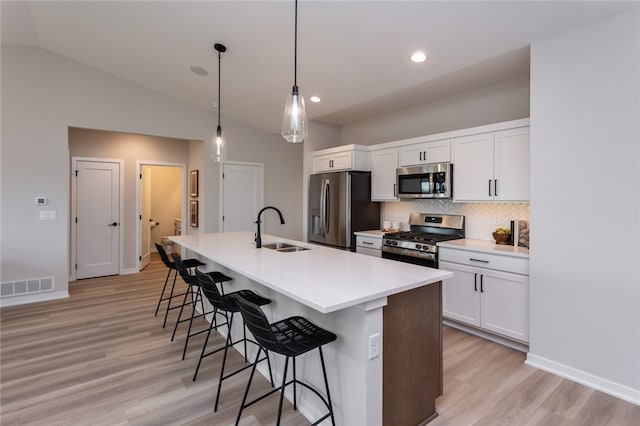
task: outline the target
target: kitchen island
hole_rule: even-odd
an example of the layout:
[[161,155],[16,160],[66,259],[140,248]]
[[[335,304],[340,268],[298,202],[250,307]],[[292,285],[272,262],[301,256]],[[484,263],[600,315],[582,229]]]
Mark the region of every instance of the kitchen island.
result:
[[[453,275],[449,272],[391,261],[321,246],[264,235],[262,249],[255,248],[253,232],[217,233],[169,237],[175,242],[191,251],[208,264],[207,268],[219,270],[233,277],[235,281],[225,285],[227,290],[251,289],[274,301],[263,309],[271,322],[293,315],[301,315],[338,335],[338,339],[324,348],[332,399],[337,425],[417,425],[436,416],[435,400],[442,392],[441,281]],[[317,355],[310,354],[299,358],[297,375],[318,389],[324,389]],[[324,407],[311,392],[299,389],[298,408],[310,420],[324,415]],[[271,242],[284,242],[309,249],[304,251],[282,252],[263,247]],[[281,380],[283,360],[276,356],[274,379]],[[249,357],[256,353],[254,348],[249,348]],[[266,367],[259,366],[261,373],[266,375]]]

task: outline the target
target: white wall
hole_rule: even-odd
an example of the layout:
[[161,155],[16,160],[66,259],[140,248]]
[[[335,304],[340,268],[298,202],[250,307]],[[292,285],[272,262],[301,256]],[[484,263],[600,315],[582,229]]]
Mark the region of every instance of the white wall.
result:
[[369,145],[450,131],[529,117],[529,76],[525,75],[514,79],[468,91],[424,104],[342,126],[340,130],[340,145],[351,144]]
[[640,12],[636,10],[535,43],[531,50],[531,225],[534,230],[531,235],[530,328],[531,341],[528,362],[640,404],[640,103]]
[[[68,127],[74,127],[153,135],[196,141],[209,141],[216,128],[213,114],[41,49],[2,45],[1,53],[2,135],[1,282],[53,275],[56,290],[40,297],[66,297],[69,273],[70,157],[68,147]],[[285,199],[292,207],[288,207],[290,218],[301,217],[300,179],[283,179],[281,169],[285,166],[302,176],[302,148],[290,148],[283,143],[282,152],[274,146],[275,137],[232,122],[223,118],[224,131],[232,135],[252,135],[246,138],[238,137],[237,144],[244,146],[269,146],[261,151],[265,165],[265,181],[269,180],[269,170],[275,170],[278,188],[271,201],[265,193],[265,201],[280,202]],[[217,169],[208,159],[209,145],[194,141],[189,148],[189,160],[196,159],[189,167],[204,170],[206,192],[201,219],[204,224],[198,231],[212,230],[217,219]],[[38,210],[56,210],[58,219],[51,221],[38,221]],[[1,305],[36,301],[38,297],[0,298]],[[258,161],[244,149],[229,159],[240,161]],[[35,207],[35,196],[48,196],[50,204],[44,208]],[[281,230],[273,226],[270,230],[276,234]],[[302,225],[293,223],[296,233]]]

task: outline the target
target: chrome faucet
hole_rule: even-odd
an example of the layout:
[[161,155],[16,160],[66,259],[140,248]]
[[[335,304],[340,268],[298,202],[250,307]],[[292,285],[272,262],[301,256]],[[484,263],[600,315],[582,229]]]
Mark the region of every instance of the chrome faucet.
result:
[[261,220],[260,220],[262,213],[266,210],[271,209],[276,211],[278,213],[280,220],[281,224],[285,224],[285,221],[282,214],[280,210],[275,207],[269,206],[262,208],[258,214],[256,223],[257,225],[257,231],[255,235],[255,238],[256,248],[260,248],[262,247],[261,236],[261,226],[260,228]]

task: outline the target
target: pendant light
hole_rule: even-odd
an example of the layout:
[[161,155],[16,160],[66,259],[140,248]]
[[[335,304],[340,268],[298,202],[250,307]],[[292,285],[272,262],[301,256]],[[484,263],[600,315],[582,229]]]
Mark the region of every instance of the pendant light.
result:
[[213,48],[218,52],[218,92],[217,115],[217,124],[216,135],[212,141],[211,152],[211,159],[216,162],[221,162],[223,158],[223,147],[222,130],[220,122],[221,100],[221,53],[226,51],[226,47],[224,45],[216,43]]
[[298,1],[295,0],[295,15],[294,38],[294,83],[291,94],[287,97],[282,125],[281,134],[284,139],[290,143],[302,143],[307,136],[307,129],[306,114],[304,102],[304,98],[299,93],[297,82],[297,19]]

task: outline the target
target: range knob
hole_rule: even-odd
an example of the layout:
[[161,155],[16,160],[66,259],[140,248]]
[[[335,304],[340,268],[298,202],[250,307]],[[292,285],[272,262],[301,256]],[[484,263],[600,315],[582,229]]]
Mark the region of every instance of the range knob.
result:
[[418,244],[416,244],[415,248],[418,250],[422,249],[422,245]]
[[395,240],[391,242],[393,243],[392,244],[395,246],[397,246],[398,242]]

